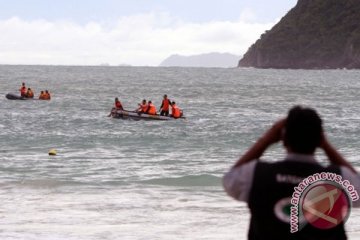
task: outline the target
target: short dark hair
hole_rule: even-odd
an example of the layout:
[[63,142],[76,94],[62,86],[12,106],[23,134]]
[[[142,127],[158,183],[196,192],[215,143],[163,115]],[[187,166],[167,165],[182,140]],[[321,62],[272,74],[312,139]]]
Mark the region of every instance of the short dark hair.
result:
[[295,106],[289,111],[285,126],[284,142],[285,146],[290,148],[293,152],[297,153],[306,154],[310,154],[314,153],[316,149],[320,144],[322,137],[322,132],[323,130],[322,125],[322,121],[320,117],[314,109],[309,108],[305,108],[301,106]]

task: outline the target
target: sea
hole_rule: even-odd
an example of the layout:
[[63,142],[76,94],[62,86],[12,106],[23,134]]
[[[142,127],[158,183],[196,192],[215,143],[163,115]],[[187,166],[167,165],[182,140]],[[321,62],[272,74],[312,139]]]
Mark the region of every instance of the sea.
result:
[[[359,170],[360,164],[360,96],[360,70],[265,70],[246,68],[186,68],[83,66],[19,66],[1,65],[0,70],[0,185],[0,239],[53,240],[129,240],[210,239],[219,240],[246,240],[250,215],[246,204],[233,199],[224,192],[221,178],[245,151],[277,120],[285,117],[289,109],[295,105],[303,105],[316,109],[324,120],[325,131],[332,144]],[[115,119],[108,116],[117,96],[126,110],[134,110],[143,99],[152,100],[158,109],[165,93],[183,110],[186,118],[172,121],[139,121]],[[6,100],[5,95],[9,92],[18,92],[22,82],[33,89],[37,97],[42,89],[52,92],[52,101],[20,101]],[[349,239],[360,239],[360,210],[354,208],[346,224]],[[262,157],[271,161],[282,160],[285,153],[281,144],[275,144]],[[324,165],[328,162],[323,153],[319,150],[315,155]],[[52,148],[58,152],[56,156],[47,155]]]

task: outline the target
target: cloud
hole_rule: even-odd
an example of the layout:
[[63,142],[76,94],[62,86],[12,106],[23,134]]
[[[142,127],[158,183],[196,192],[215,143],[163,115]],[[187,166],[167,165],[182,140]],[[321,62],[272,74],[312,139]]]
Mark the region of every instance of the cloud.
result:
[[118,18],[118,22],[106,23],[90,22],[84,25],[66,21],[56,21],[52,22],[44,20],[26,21],[17,17],[0,21],[0,64],[48,64],[71,65],[97,65],[103,63],[114,65],[123,64],[156,66],[164,59],[172,54],[188,55],[212,52],[227,52],[240,55],[244,53],[253,42],[266,30],[270,29],[274,23],[263,24],[251,23],[244,21],[249,17],[242,17],[237,21],[233,22],[227,21],[218,21],[202,23],[193,23],[185,22],[167,13],[151,13]]
[[255,22],[257,19],[255,12],[251,9],[250,8],[247,8],[243,9],[240,15],[240,21],[251,22]]

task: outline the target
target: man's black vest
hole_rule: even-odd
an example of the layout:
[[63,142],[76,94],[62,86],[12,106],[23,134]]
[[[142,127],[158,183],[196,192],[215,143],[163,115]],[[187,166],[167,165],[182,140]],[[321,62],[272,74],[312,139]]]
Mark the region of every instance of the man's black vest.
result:
[[291,198],[294,190],[298,183],[278,182],[276,178],[278,174],[290,176],[294,176],[300,178],[305,178],[315,173],[330,172],[340,174],[340,168],[334,166],[326,168],[316,163],[308,163],[292,161],[284,161],[272,163],[259,162],[256,164],[252,187],[250,193],[248,204],[251,212],[251,218],[248,236],[249,240],[325,240],[342,240],[347,239],[346,236],[343,223],[340,224],[333,228],[327,230],[315,228],[311,224],[307,224],[304,228],[295,233],[290,233],[290,224],[279,220],[274,211],[275,205],[282,199],[287,197]]

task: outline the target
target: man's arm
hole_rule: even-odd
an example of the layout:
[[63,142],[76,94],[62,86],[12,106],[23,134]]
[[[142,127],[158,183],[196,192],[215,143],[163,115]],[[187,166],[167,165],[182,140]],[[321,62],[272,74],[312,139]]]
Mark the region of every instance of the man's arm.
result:
[[320,148],[324,151],[330,162],[336,165],[343,166],[348,168],[354,173],[356,173],[356,171],[352,165],[347,161],[342,156],[329,142],[324,134],[323,133],[322,141],[320,145]]
[[253,177],[255,169],[257,162],[253,160],[259,159],[268,147],[274,143],[280,141],[285,121],[284,119],[275,123],[251,148],[243,155],[223,178],[223,184],[224,188],[228,195],[240,201],[248,202],[249,198],[250,190],[252,185]]
[[283,119],[276,122],[261,138],[259,138],[257,142],[240,158],[233,167],[234,168],[235,168],[251,161],[255,159],[259,159],[263,154],[268,147],[273,144],[281,140],[282,135],[282,131],[284,127],[285,123],[285,119]]
[[253,161],[245,164],[241,165],[241,167],[235,168],[230,169],[229,172],[224,175],[223,180],[223,185],[224,189],[228,195],[239,201],[248,202],[251,188],[253,182],[253,178],[257,161]]

